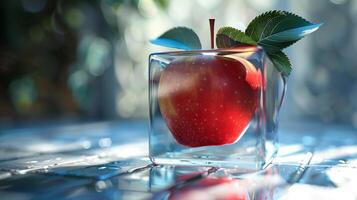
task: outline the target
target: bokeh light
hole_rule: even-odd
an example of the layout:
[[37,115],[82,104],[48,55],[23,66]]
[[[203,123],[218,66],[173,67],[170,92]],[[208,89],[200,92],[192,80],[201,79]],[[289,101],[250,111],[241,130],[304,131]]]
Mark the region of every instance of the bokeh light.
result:
[[314,1],[272,0],[265,1],[255,0],[245,1],[227,0],[140,0],[134,1],[112,0],[91,1],[77,0],[71,1],[23,0],[0,3],[1,18],[0,25],[4,31],[0,35],[0,104],[0,119],[12,120],[21,119],[73,118],[86,119],[145,119],[148,114],[148,62],[149,53],[172,50],[152,45],[148,42],[173,26],[190,26],[200,37],[204,48],[209,48],[209,35],[208,18],[216,18],[216,27],[231,26],[244,30],[251,19],[259,13],[273,9],[289,10],[315,22],[325,23],[318,32],[308,37],[287,51],[292,61],[294,70],[288,84],[288,94],[282,112],[282,120],[314,120],[329,123],[345,123],[357,126],[357,72],[355,50],[357,46],[357,1],[349,0],[318,0]]

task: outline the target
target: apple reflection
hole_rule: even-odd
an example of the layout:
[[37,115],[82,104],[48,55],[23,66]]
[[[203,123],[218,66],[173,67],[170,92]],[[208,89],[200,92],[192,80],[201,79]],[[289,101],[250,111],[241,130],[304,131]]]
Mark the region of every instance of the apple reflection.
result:
[[201,180],[191,184],[186,185],[178,189],[175,189],[170,192],[168,199],[171,200],[195,200],[199,199],[212,200],[250,200],[249,195],[247,189],[241,185],[239,181],[228,177],[222,177],[218,178],[214,177],[208,177]]

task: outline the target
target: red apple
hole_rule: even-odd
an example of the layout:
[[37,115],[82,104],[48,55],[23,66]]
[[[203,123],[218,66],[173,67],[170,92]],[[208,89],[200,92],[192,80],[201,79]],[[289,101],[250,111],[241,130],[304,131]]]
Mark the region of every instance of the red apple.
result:
[[258,72],[253,65],[244,59],[210,55],[204,55],[178,59],[170,63],[164,70],[160,78],[158,90],[158,99],[161,112],[173,136],[180,144],[191,147],[197,147],[215,145],[221,145],[234,143],[245,131],[257,108],[260,83],[260,71]]

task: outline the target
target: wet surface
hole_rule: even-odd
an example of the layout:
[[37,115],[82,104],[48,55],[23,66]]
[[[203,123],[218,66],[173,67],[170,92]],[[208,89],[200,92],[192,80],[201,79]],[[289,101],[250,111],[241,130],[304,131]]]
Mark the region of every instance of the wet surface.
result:
[[145,123],[137,122],[126,123],[101,123],[77,125],[68,125],[1,130],[0,141],[0,199],[158,199],[313,199],[357,199],[357,192],[354,188],[357,183],[357,130],[341,126],[324,126],[316,124],[291,124],[283,126],[280,132],[281,147],[277,158],[262,171],[247,174],[236,169],[229,169],[205,167],[173,166],[153,166],[147,157],[147,128]]

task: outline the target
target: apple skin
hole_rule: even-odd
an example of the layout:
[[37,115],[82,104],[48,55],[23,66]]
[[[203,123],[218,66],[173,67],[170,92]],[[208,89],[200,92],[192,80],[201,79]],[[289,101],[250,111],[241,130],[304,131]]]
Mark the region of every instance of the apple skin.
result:
[[168,197],[169,200],[194,200],[198,199],[213,200],[249,200],[249,195],[247,189],[241,186],[239,180],[235,180],[227,177],[213,178],[215,177],[208,177],[195,183],[187,185],[181,188],[171,191]]
[[202,55],[199,56],[180,58],[172,62],[164,69],[160,78],[158,89],[158,98],[160,110],[165,121],[173,136],[179,144],[190,147],[196,147],[231,144],[238,140],[240,136],[244,133],[256,110],[259,100],[260,74],[251,63],[243,59],[211,55]]

